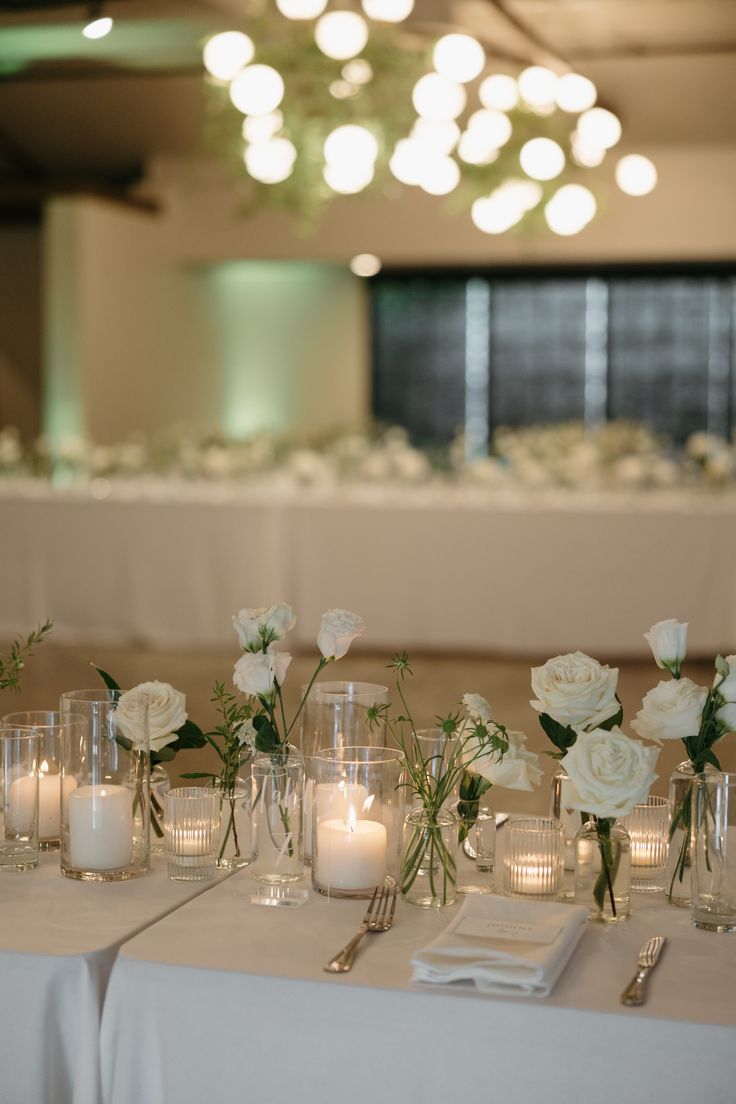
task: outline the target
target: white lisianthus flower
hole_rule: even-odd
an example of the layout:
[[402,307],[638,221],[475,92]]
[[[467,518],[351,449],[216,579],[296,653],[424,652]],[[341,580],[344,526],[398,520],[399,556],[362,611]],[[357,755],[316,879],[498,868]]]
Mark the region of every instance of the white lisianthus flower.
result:
[[728,702],[717,710],[715,716],[723,734],[736,731],[736,703]]
[[269,607],[255,608],[244,608],[231,618],[242,648],[248,651],[259,651],[274,642],[282,639],[293,627],[296,621],[292,608],[288,604],[280,603]]
[[251,718],[246,718],[238,727],[234,733],[241,747],[245,745],[253,751],[256,751],[256,745],[257,731]]
[[736,702],[736,655],[730,655],[725,657],[725,662],[728,664],[729,672],[719,684],[720,675],[717,674],[714,680],[714,689],[719,682],[717,687],[718,693],[725,703],[732,703]]
[[233,681],[236,687],[246,694],[252,696],[268,696],[274,688],[275,684],[282,685],[292,658],[288,653],[261,653],[245,652],[234,665]]
[[324,658],[337,660],[343,657],[347,652],[353,640],[365,631],[365,626],[361,617],[353,612],[341,609],[332,609],[327,611],[322,615],[320,628],[317,638],[317,644]]
[[686,656],[688,623],[681,623],[671,618],[654,624],[644,636],[649,644],[658,668],[670,671],[675,678],[679,678],[682,662]]
[[148,722],[151,752],[158,752],[165,746],[177,739],[177,733],[187,720],[186,703],[185,695],[166,682],[152,681],[139,684],[132,690],[145,694],[148,699]]
[[462,701],[470,719],[486,725],[492,721],[492,710],[490,705],[486,699],[477,693],[464,693]]
[[617,726],[610,731],[600,729],[579,733],[577,740],[560,762],[573,784],[566,792],[566,803],[568,807],[584,811],[601,818],[620,817],[630,814],[636,804],[646,800],[651,785],[657,776],[654,768],[660,749],[645,745],[625,735]]
[[542,667],[531,669],[531,686],[538,699],[530,702],[533,708],[542,713],[546,713],[559,723],[575,728],[592,729],[615,715],[620,707],[616,697],[618,669],[610,669],[584,653],[578,652],[555,657],[547,661]]
[[464,755],[469,770],[480,775],[493,784],[507,788],[518,790],[531,791],[541,780],[543,773],[538,764],[538,756],[525,748],[527,737],[523,732],[507,730],[508,749],[502,755],[489,747],[487,753],[478,753],[478,743],[476,738],[472,738],[465,744]]
[[708,694],[708,689],[696,685],[689,677],[676,680],[661,681],[644,696],[641,709],[631,723],[633,730],[641,737],[660,743],[664,740],[683,739],[697,735],[700,729],[702,714]]

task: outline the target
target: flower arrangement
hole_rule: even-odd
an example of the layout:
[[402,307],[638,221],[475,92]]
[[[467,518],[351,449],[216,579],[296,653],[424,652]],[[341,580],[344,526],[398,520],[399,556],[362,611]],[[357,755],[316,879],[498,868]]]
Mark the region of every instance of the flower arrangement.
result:
[[[722,769],[713,747],[723,736],[736,729],[736,656],[717,656],[715,660],[715,676],[711,688],[699,686],[682,674],[682,665],[686,656],[688,624],[669,619],[654,625],[645,635],[658,667],[670,673],[671,679],[661,681],[644,696],[641,708],[632,722],[632,728],[641,736],[659,744],[669,740],[681,739],[694,776],[711,768]],[[689,858],[691,823],[690,787],[674,808],[670,828],[670,840],[680,830],[682,834],[677,860],[668,889],[668,898],[672,900],[676,881],[682,883]]]

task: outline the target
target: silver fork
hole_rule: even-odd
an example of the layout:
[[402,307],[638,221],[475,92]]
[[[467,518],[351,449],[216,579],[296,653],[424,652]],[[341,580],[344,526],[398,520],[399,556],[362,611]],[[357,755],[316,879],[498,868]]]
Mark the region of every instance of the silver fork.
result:
[[660,936],[654,936],[646,942],[639,952],[637,972],[630,983],[620,996],[621,1003],[628,1006],[639,1006],[645,1003],[647,992],[647,983],[649,975],[656,964],[667,938]]
[[352,967],[357,949],[366,932],[377,933],[385,932],[392,926],[396,907],[396,887],[385,885],[381,887],[376,887],[370,901],[359,930],[346,946],[331,960],[322,967],[327,972],[341,973],[349,971]]

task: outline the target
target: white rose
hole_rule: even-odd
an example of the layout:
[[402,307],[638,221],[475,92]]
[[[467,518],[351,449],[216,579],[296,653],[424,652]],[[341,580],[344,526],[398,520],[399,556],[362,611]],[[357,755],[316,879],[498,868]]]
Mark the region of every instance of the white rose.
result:
[[647,738],[659,743],[664,740],[683,739],[697,735],[700,728],[703,709],[708,695],[708,689],[698,686],[687,677],[676,680],[664,680],[646,694],[642,703],[642,708],[631,723],[633,729],[641,738]]
[[[507,730],[506,736],[510,745],[501,758],[498,752],[489,750],[487,754],[483,754],[469,763],[469,770],[480,775],[493,784],[512,789],[529,791],[540,782],[543,772],[538,766],[538,755],[525,749],[527,737],[523,732]],[[471,760],[479,745],[474,739],[466,743],[465,752],[466,761]]]
[[568,807],[588,812],[598,817],[621,817],[629,814],[637,804],[646,800],[651,785],[657,776],[654,767],[660,749],[644,745],[628,737],[616,726],[610,732],[602,729],[579,733],[577,740],[560,762],[573,784],[565,794]]
[[114,716],[117,733],[129,740],[135,749],[148,753],[150,749],[148,729],[148,702],[145,694],[125,691],[120,696]]
[[158,751],[177,739],[177,732],[187,720],[186,703],[185,695],[167,683],[155,681],[138,684],[132,690],[145,694],[148,700],[148,722],[151,752]]
[[611,669],[580,651],[550,659],[541,667],[531,669],[531,686],[538,699],[530,702],[533,708],[542,713],[546,713],[561,724],[584,729],[593,728],[615,715],[620,707],[616,697],[618,669]]
[[266,696],[270,694],[275,684],[282,685],[292,657],[287,653],[259,653],[245,652],[234,665],[233,681],[236,687],[246,694],[252,696]]
[[347,610],[337,609],[330,609],[322,615],[320,628],[317,639],[318,646],[323,656],[327,659],[340,659],[346,654],[353,640],[364,632],[365,628],[364,622],[360,616]]
[[722,734],[736,731],[736,704],[732,702],[728,702],[718,709],[715,716],[722,730]]
[[644,636],[649,644],[658,667],[669,671],[678,678],[682,662],[686,655],[688,623],[681,623],[671,618],[657,623]]
[[464,705],[470,719],[485,724],[489,724],[492,719],[492,713],[491,706],[485,698],[476,693],[465,693],[462,699]]
[[[725,702],[730,703],[736,702],[736,655],[730,655],[724,658],[729,668],[729,674],[721,681],[717,688],[720,696]],[[719,681],[720,677],[717,673],[714,683],[714,688]]]
[[282,639],[293,627],[296,621],[292,608],[283,602],[269,607],[241,609],[232,619],[242,648],[248,650],[260,649],[269,644]]

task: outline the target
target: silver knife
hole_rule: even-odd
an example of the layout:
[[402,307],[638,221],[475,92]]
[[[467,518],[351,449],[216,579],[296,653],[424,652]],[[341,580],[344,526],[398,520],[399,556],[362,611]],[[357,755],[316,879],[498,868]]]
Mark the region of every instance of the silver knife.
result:
[[638,960],[638,969],[632,980],[620,996],[621,1003],[627,1006],[638,1006],[643,1005],[646,999],[648,977],[658,961],[667,938],[658,935],[651,938],[644,944],[639,953]]

